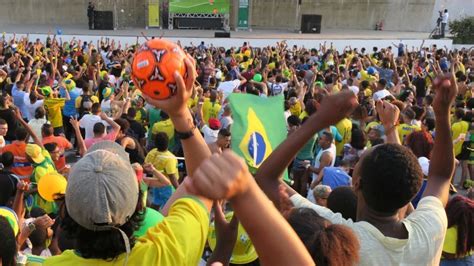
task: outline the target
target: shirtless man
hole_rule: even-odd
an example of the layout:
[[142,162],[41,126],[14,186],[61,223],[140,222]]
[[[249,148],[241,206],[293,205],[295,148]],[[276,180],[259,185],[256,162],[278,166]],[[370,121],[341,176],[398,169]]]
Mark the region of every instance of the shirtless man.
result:
[[227,129],[223,128],[219,131],[217,141],[208,144],[209,148],[210,149],[212,153],[222,153],[225,149],[230,148],[231,136],[231,132]]

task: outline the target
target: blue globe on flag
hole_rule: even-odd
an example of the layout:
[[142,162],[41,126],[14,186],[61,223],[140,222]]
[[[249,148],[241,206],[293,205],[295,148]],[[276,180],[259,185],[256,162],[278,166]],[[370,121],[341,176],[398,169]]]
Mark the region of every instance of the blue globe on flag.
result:
[[253,159],[254,163],[254,165],[260,165],[263,161],[265,159],[266,149],[267,149],[265,141],[263,135],[258,132],[252,132],[250,136],[248,144],[248,152]]

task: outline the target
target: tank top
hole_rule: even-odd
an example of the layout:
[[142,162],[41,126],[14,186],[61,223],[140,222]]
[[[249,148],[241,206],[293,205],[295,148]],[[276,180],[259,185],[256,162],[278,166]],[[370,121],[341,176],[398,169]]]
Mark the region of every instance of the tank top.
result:
[[[134,140],[135,144],[135,149],[131,149],[127,147],[126,146],[125,150],[129,155],[129,159],[131,164],[136,163],[143,164],[144,162],[144,157],[140,154],[138,145],[140,145],[133,137],[129,137],[132,138]],[[117,144],[121,145],[121,142],[123,138],[119,139],[117,139],[116,142]]]
[[[321,158],[324,153],[330,153],[332,157],[332,160],[329,166],[329,167],[333,167],[335,163],[336,157],[336,147],[334,144],[330,144],[332,145],[328,148],[323,150],[323,149],[320,150],[316,156],[314,163],[314,167],[317,168],[321,167],[320,166],[320,162]],[[313,180],[317,178],[317,174],[313,174],[312,176]]]

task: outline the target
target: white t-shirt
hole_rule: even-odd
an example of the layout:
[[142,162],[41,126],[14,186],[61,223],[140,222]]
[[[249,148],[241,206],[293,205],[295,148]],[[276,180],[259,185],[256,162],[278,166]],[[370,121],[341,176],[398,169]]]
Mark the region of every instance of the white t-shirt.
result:
[[93,129],[95,124],[99,122],[102,122],[107,128],[108,124],[108,123],[100,118],[100,116],[91,114],[87,114],[83,116],[79,122],[80,123],[80,127],[85,129],[85,139],[92,138],[94,137]]
[[448,23],[449,15],[449,13],[444,13],[442,16],[442,23]]
[[[43,125],[46,124],[50,124],[50,122],[45,118],[39,118],[41,119],[32,118],[28,123],[32,130],[37,136],[41,141],[42,139],[42,135],[41,130]],[[32,137],[30,137],[29,140],[30,143],[34,143],[34,141]]]
[[[38,256],[45,258],[47,258],[53,256],[51,252],[47,247],[46,249],[42,250],[41,254]],[[32,255],[32,251],[30,247],[29,247],[24,250],[23,251],[24,254],[27,254]]]
[[232,120],[231,116],[222,116],[220,120],[221,124],[221,128],[227,128],[231,125],[233,124],[233,118]]
[[40,100],[38,99],[35,103],[31,104],[31,102],[29,98],[29,93],[26,93],[24,97],[24,104],[26,108],[27,111],[26,114],[25,114],[28,120],[28,121],[34,119],[35,115],[35,112],[38,107],[43,106],[44,100]]
[[438,265],[440,260],[445,236],[447,228],[447,217],[441,201],[435,197],[429,196],[421,199],[415,211],[402,221],[408,232],[408,239],[398,239],[384,236],[379,230],[369,223],[364,221],[354,222],[351,219],[345,220],[340,213],[333,213],[330,209],[313,204],[299,194],[295,194],[290,199],[295,207],[299,208],[303,207],[315,210],[319,215],[335,224],[341,224],[350,227],[358,237],[360,244],[360,265]]
[[291,114],[290,110],[286,110],[285,112],[284,110],[284,115],[286,124],[288,128],[288,123],[287,119],[291,116]]
[[373,97],[374,101],[381,100],[390,95],[392,94],[387,90],[385,89],[382,90],[378,91],[373,94]]
[[226,99],[234,90],[240,86],[241,81],[237,79],[238,80],[236,80],[221,82],[217,89],[219,92],[223,92],[224,96],[224,99]]
[[109,116],[111,115],[111,101],[110,99],[106,100],[104,100],[106,99],[102,100],[101,105],[101,110]]
[[269,96],[274,96],[282,94],[286,91],[288,90],[288,82],[282,83],[274,83],[268,82],[268,92]]
[[204,139],[207,145],[208,144],[213,143],[217,141],[217,137],[218,137],[219,130],[215,130],[211,129],[208,125],[204,125],[201,130],[204,135]]

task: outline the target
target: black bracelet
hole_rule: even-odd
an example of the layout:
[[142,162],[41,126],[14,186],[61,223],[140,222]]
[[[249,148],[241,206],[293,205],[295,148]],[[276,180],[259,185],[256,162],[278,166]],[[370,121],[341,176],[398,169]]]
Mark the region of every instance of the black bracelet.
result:
[[193,135],[194,137],[194,131],[196,127],[194,125],[192,129],[186,132],[180,132],[176,130],[175,129],[175,134],[177,138],[181,140],[185,140],[191,138]]

